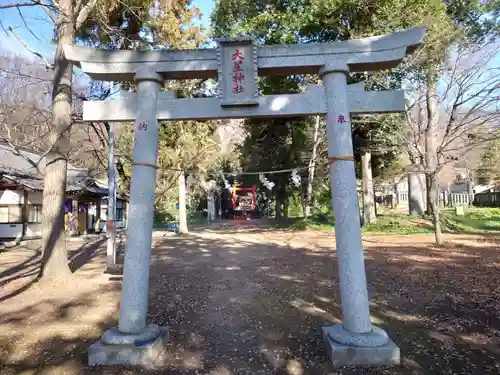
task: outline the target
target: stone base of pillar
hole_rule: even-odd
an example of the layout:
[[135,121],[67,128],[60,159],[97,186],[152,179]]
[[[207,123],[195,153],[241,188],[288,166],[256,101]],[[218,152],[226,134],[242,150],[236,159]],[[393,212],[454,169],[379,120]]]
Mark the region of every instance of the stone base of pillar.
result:
[[322,334],[327,356],[333,366],[346,366],[350,365],[359,366],[377,366],[400,365],[400,349],[387,335],[384,331],[379,328],[375,327],[373,332],[369,334],[355,334],[349,333],[343,334],[342,331],[346,332],[341,325],[322,327]]
[[107,265],[105,270],[104,271],[105,274],[116,275],[123,275],[123,265],[119,264],[115,264],[113,265]]
[[88,350],[88,363],[90,366],[97,365],[124,365],[149,366],[157,364],[160,356],[164,352],[166,343],[170,340],[168,328],[151,325],[138,334],[124,334],[118,331],[117,327],[112,328],[104,333],[101,339],[90,346]]

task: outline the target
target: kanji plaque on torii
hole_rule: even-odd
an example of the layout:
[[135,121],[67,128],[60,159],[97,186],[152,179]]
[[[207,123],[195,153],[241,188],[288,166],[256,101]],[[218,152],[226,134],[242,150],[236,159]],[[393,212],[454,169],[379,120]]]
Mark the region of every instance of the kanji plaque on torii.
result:
[[224,106],[258,105],[257,68],[257,63],[256,48],[251,38],[242,38],[218,39],[218,61],[219,67],[218,71],[220,90],[221,105]]

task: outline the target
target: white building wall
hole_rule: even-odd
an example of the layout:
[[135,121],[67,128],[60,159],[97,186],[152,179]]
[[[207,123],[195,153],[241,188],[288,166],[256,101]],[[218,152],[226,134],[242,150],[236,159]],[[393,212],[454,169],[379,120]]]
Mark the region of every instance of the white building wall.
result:
[[[18,205],[23,203],[24,197],[24,192],[21,190],[2,190],[0,193],[0,205]],[[22,236],[23,224],[0,223],[0,238],[11,238],[20,239]]]
[[[42,233],[42,223],[28,223],[27,226],[25,236],[27,238],[37,237],[41,237]],[[43,198],[43,193],[40,191],[29,191],[28,194],[28,205],[41,205]]]
[[[105,203],[101,203],[100,231],[106,231],[107,211],[107,206]],[[125,228],[126,224],[127,211],[125,210],[124,214],[124,218],[121,220],[116,220],[115,223],[115,227],[119,229]],[[117,199],[116,206],[117,209],[121,208],[126,209],[126,204],[125,200]]]
[[[11,205],[24,204],[24,190],[4,190],[0,192],[0,205]],[[36,191],[28,191],[28,204],[35,205],[42,205],[42,192]]]
[[41,205],[42,203],[43,196],[42,192],[38,191],[31,191],[29,192],[28,193],[28,204],[35,205]]
[[24,194],[23,190],[2,190],[4,191],[0,191],[0,205],[11,205],[22,204],[24,199]]
[[[24,190],[4,190],[0,192],[0,205],[13,205],[24,204]],[[0,238],[19,239],[22,237],[23,225],[21,224],[0,223]],[[42,234],[42,227],[40,223],[27,224],[25,238],[40,237]],[[30,191],[28,194],[28,205],[42,205],[42,192],[38,191]],[[106,204],[101,204],[101,210],[100,227],[101,231],[105,231],[107,218],[105,212]],[[125,228],[127,211],[125,213],[124,220],[116,220],[116,228]],[[117,199],[117,208],[126,208],[126,202],[120,199]]]
[[[24,204],[24,190],[4,190],[0,192],[0,205],[15,205]],[[0,223],[0,238],[16,239],[17,240],[22,238],[23,224],[5,223]],[[27,224],[25,238],[40,237],[42,233],[42,228],[41,223],[34,223],[32,224]],[[36,191],[30,191],[28,194],[28,205],[42,205],[42,192]]]

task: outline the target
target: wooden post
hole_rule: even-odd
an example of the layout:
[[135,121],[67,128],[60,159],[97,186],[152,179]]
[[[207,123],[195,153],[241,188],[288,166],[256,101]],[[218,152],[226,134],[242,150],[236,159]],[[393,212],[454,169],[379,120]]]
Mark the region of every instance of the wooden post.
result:
[[78,199],[74,198],[72,200],[72,215],[71,222],[69,226],[71,234],[69,235],[74,235],[78,236],[79,235],[78,216]]
[[26,235],[28,222],[28,190],[24,190],[23,193],[24,193],[23,198],[22,217],[22,233],[21,240],[22,238],[23,240]]
[[96,218],[95,222],[94,229],[96,233],[100,232],[100,228],[101,210],[101,198],[98,198],[96,201]]

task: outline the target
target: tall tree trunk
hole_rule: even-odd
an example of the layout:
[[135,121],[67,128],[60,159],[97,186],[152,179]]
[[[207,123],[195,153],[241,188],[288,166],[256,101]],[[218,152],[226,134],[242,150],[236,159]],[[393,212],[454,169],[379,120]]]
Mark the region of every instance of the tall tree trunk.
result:
[[398,205],[398,190],[397,185],[396,183],[393,187],[392,185],[392,191],[391,208],[392,210],[396,209]]
[[433,174],[430,179],[429,183],[430,189],[430,201],[432,216],[432,221],[435,231],[435,240],[436,244],[441,245],[443,244],[443,240],[440,219],[439,195],[438,186],[437,174]]
[[321,117],[316,115],[316,119],[313,136],[313,147],[311,157],[309,161],[308,170],[308,178],[305,202],[304,216],[307,217],[312,214],[312,206],[313,186],[315,171],[315,166],[317,155],[317,151],[319,144],[320,139],[319,134]]
[[427,193],[428,201],[428,208],[432,215],[432,220],[435,232],[435,239],[437,244],[441,245],[443,241],[440,220],[439,195],[438,188],[438,171],[437,148],[437,133],[439,121],[437,87],[437,80],[435,75],[429,74],[427,78],[426,105],[427,103],[427,125],[425,133],[425,163],[428,189]]
[[188,233],[187,218],[186,195],[186,186],[185,175],[182,171],[179,176],[179,233],[186,234]]
[[275,219],[279,219],[283,218],[283,215],[282,206],[284,202],[284,200],[283,196],[280,192],[279,190],[276,191],[275,210]]
[[432,194],[432,189],[431,184],[432,182],[429,173],[426,173],[425,181],[426,187],[426,210],[428,215],[432,215],[433,213]]
[[362,174],[363,196],[363,224],[365,225],[376,222],[375,201],[372,176],[371,159],[371,153],[365,152],[362,156]]
[[307,217],[306,214],[307,199],[303,184],[301,184],[300,189],[300,196],[302,215],[303,217]]
[[424,196],[424,191],[426,187],[426,176],[420,173],[412,172],[408,174],[408,200],[409,216],[422,216],[425,212],[425,206],[424,202],[426,198]]
[[51,148],[46,157],[46,166],[44,172],[44,178],[42,224],[42,247],[43,251],[41,271],[39,276],[44,280],[59,282],[66,282],[71,274],[68,264],[66,243],[64,237],[64,204],[67,175],[67,158],[69,150],[71,120],[72,88],[72,66],[64,56],[63,44],[73,44],[75,37],[73,6],[71,0],[59,0],[59,13],[56,24],[56,32],[57,44],[54,65],[54,75],[52,99],[52,129],[50,138]]
[[467,166],[467,184],[469,200],[469,206],[472,207],[474,202],[474,177],[472,172]]

